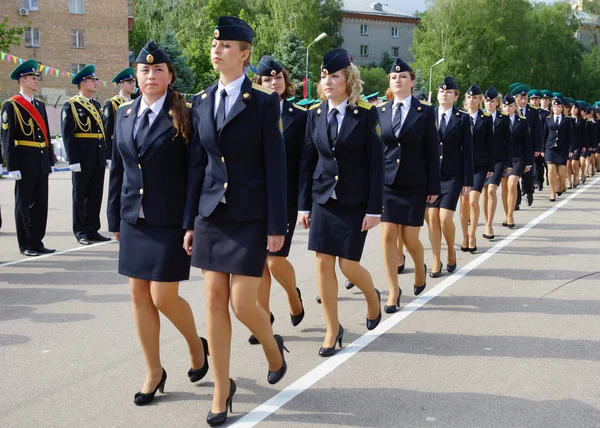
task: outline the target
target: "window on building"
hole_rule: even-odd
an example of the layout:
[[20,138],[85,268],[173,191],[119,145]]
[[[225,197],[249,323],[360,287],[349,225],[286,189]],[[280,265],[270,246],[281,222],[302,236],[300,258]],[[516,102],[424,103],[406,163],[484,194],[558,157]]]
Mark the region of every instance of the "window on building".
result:
[[84,0],[69,0],[69,13],[74,14],[84,14]]
[[71,29],[70,43],[70,47],[73,48],[85,48],[85,31],[83,30],[73,29],[72,31]]
[[398,34],[398,28],[396,27],[392,27],[392,36],[393,38],[397,38],[399,37]]
[[368,36],[368,25],[364,24],[361,24],[360,29],[360,34],[363,36]]
[[29,27],[31,28],[26,28],[24,32],[25,44],[26,47],[39,47],[40,45],[40,33],[39,28]]
[[132,0],[127,0],[128,16],[129,17],[134,17],[134,1]]
[[39,9],[38,4],[38,0],[22,0],[22,7],[30,11],[38,11]]
[[364,57],[368,56],[368,45],[361,45],[360,48],[360,54],[363,58]]
[[399,47],[393,47],[391,48],[392,52],[392,57],[396,58],[399,57]]
[[72,74],[76,74],[80,72],[86,65],[87,64],[73,63],[71,65],[71,72]]

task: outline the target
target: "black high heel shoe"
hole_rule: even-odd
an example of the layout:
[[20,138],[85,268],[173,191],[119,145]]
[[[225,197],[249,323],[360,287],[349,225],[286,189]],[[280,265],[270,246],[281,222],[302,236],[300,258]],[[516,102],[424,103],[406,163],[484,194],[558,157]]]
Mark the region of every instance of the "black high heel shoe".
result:
[[344,332],[343,326],[340,323],[338,334],[334,343],[333,347],[320,347],[319,351],[319,355],[322,357],[328,357],[334,355],[336,352],[336,343],[338,343],[340,348],[342,348],[342,343]]
[[274,372],[268,371],[267,382],[272,385],[277,383],[283,378],[287,371],[287,363],[286,363],[283,351],[287,351],[289,354],[289,350],[285,347],[284,343],[284,339],[279,335],[273,335],[278,345],[279,350],[281,354],[282,360],[282,367],[278,370]]
[[[443,263],[441,263],[440,268],[440,270],[436,272],[433,271],[429,273],[429,276],[432,278],[438,278],[442,275]],[[416,291],[415,293],[415,295],[417,295]],[[415,289],[416,290],[416,286]]]
[[[457,262],[455,260],[455,263],[451,265],[452,264],[448,264],[447,267],[447,271],[450,273],[454,272],[456,270],[457,266]],[[456,260],[456,253],[454,250],[454,254]]]
[[[252,333],[251,335],[248,340],[248,341],[251,345],[255,345],[260,344],[260,342]],[[270,322],[272,326],[273,324],[275,319],[273,313],[271,313],[270,316]]]
[[292,326],[296,326],[301,323],[305,315],[305,312],[304,307],[302,301],[301,292],[299,288],[296,288],[302,307],[302,312],[298,315],[294,315],[290,314]]
[[228,410],[232,413],[232,406],[233,398],[237,388],[235,382],[230,378],[230,392],[225,404],[225,411],[221,413],[216,414],[211,411],[208,412],[207,416],[206,421],[210,426],[214,426],[221,425],[226,421],[228,414]]
[[400,306],[401,295],[402,297],[402,291],[400,287],[398,287],[399,293],[399,294],[396,301],[396,305],[390,305],[392,306],[385,305],[384,307],[384,311],[389,314],[396,313]]
[[404,259],[403,264],[399,266],[398,267],[398,274],[404,273],[403,272],[405,268],[405,262],[406,258],[405,255],[403,255]]
[[366,326],[368,330],[372,330],[376,328],[380,322],[382,318],[382,313],[380,305],[381,303],[381,297],[379,289],[375,289],[379,302],[379,311],[378,315],[375,319],[371,320],[367,318],[366,321]]
[[355,285],[354,283],[349,280],[346,280],[345,283],[345,288],[348,290],[352,289]]
[[163,371],[161,380],[154,390],[154,391],[150,393],[146,393],[138,392],[134,395],[134,403],[139,406],[142,406],[148,404],[154,400],[155,395],[157,391],[164,393],[164,388],[167,377],[167,373],[163,367]]
[[203,367],[199,369],[189,368],[188,375],[190,382],[194,383],[199,381],[204,378],[209,368],[208,358],[209,354],[208,344],[206,339],[203,337],[199,337],[203,345],[204,353],[204,357],[205,361]]
[[[426,287],[426,282],[424,285],[420,286],[418,286],[414,285],[414,292],[415,296],[416,296],[422,293]],[[440,271],[436,273],[432,272],[431,271],[430,276],[433,274],[437,274],[439,277],[441,274],[441,270],[443,266],[443,264],[440,268]],[[425,265],[424,263],[425,274],[427,270],[427,268],[426,263]]]
[[473,248],[469,247],[468,250],[468,252],[473,253],[475,253],[477,250],[476,237],[475,239],[475,246]]

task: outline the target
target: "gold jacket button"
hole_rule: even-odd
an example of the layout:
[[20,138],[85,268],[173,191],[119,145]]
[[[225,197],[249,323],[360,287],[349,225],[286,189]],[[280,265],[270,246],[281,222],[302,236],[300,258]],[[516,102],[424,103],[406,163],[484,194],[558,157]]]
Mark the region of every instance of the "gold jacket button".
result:
[[402,146],[400,145],[402,144],[398,143],[398,147]]
[[138,169],[141,169],[141,164],[136,165],[138,166]]
[[224,188],[227,189],[228,185],[228,183],[224,183]]
[[142,196],[144,192],[143,188],[139,190],[139,192]]
[[397,159],[397,163],[399,164],[400,163],[400,159]]
[[443,158],[443,156],[440,156],[440,160],[444,159]]
[[221,162],[224,163],[225,161],[224,157],[221,157]]
[[443,142],[440,142],[440,145],[443,145]]
[[339,178],[336,174],[335,179],[337,182],[339,179]]
[[336,157],[333,157],[333,160],[336,161],[337,161]]

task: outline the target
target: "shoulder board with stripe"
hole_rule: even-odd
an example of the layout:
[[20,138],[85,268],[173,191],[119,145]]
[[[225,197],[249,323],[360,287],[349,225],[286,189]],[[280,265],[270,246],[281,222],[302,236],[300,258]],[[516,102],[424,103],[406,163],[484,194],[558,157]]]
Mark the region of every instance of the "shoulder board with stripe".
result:
[[524,116],[519,115],[519,118],[524,120],[528,119]]
[[385,102],[383,102],[379,104],[376,105],[377,109],[378,108],[385,106],[387,103],[387,102],[386,100]]
[[458,109],[458,111],[464,114],[468,114],[468,112],[462,109]]
[[425,100],[419,100],[421,104],[427,105],[430,106],[433,105]]
[[357,104],[357,106],[367,110],[370,110],[373,106],[373,105],[367,102],[360,100],[359,100]]
[[204,88],[203,90],[202,90],[195,94],[195,96],[201,95],[201,94],[205,92]]
[[484,112],[484,116],[492,117],[491,116],[491,114],[487,112]]
[[121,108],[128,105],[132,104],[133,100],[131,101],[129,101],[124,103],[119,106],[119,108]]
[[307,111],[307,109],[301,106],[299,106],[296,104],[292,104],[294,108],[295,108],[302,111]]
[[271,93],[272,95],[273,91],[269,89],[255,83],[252,83],[252,88],[259,91],[270,95]]
[[186,101],[186,105],[188,108],[192,108],[192,104],[191,103]]
[[322,102],[319,103],[314,105],[313,105],[308,109],[311,110],[312,110],[321,106]]

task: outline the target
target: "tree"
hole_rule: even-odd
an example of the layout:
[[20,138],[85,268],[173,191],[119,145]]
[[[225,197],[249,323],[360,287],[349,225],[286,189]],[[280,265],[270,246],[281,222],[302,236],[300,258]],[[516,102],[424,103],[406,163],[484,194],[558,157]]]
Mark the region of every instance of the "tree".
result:
[[185,93],[191,93],[195,91],[195,76],[192,68],[187,63],[187,57],[183,55],[178,42],[172,29],[166,29],[162,38],[162,48],[169,57],[176,70],[176,80],[173,86],[174,90]]
[[361,80],[363,81],[363,93],[367,95],[373,93],[378,92],[384,95],[389,85],[387,73],[381,68],[377,67],[371,68],[358,66],[360,73]]
[[16,46],[20,45],[21,41],[21,37],[24,31],[24,27],[18,27],[20,26],[13,27],[8,24],[8,18],[4,17],[3,21],[0,24],[0,50],[4,51],[8,51],[11,46]]
[[305,56],[306,46],[297,31],[290,29],[283,32],[274,50],[275,59],[289,72],[292,81],[301,81],[305,76]]
[[383,51],[382,58],[381,63],[380,61],[379,67],[383,69],[386,73],[389,73],[393,65],[395,60],[391,57],[387,51]]
[[582,11],[595,15],[600,15],[600,0],[582,0]]

